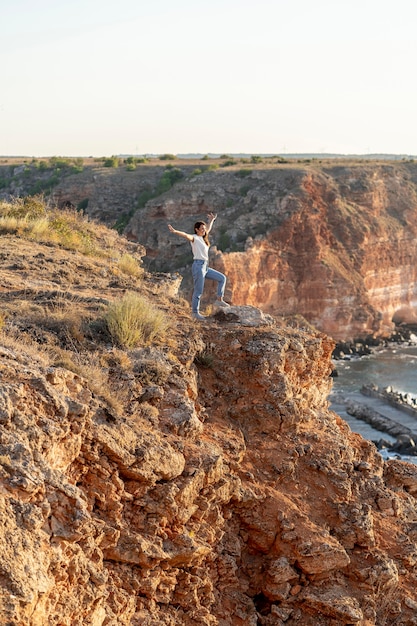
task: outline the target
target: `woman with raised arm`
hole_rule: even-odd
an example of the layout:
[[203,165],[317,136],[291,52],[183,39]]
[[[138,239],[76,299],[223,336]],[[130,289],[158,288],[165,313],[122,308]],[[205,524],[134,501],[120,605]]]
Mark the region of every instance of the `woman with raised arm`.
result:
[[204,283],[206,278],[217,281],[217,299],[215,303],[216,306],[226,307],[230,306],[223,300],[226,281],[226,276],[220,272],[208,267],[209,240],[208,235],[211,231],[218,214],[211,213],[207,215],[209,224],[199,221],[194,224],[194,234],[187,233],[174,229],[170,223],[168,226],[170,232],[184,238],[190,242],[194,259],[192,267],[192,273],[194,284],[194,289],[192,297],[192,312],[193,318],[200,321],[205,320],[205,316],[200,314],[200,302],[204,287]]

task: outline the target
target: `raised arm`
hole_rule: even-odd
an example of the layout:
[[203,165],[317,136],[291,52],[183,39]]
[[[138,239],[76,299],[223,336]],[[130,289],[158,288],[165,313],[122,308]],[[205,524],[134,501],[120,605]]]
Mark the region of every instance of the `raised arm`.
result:
[[212,229],[214,222],[217,218],[217,214],[211,213],[210,212],[207,216],[207,217],[209,221],[207,227],[207,233],[211,233],[210,232]]
[[183,238],[193,243],[194,239],[193,235],[174,229],[172,225],[170,224],[168,224],[168,228],[170,231],[170,232]]

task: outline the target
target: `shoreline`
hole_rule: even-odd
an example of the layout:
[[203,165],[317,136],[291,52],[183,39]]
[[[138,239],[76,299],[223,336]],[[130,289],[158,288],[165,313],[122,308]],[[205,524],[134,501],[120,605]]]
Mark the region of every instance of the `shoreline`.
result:
[[353,357],[361,357],[372,354],[379,348],[386,348],[392,345],[405,345],[410,346],[417,345],[417,325],[415,324],[397,326],[395,330],[389,337],[374,337],[369,335],[364,338],[358,338],[345,342],[337,342],[333,351],[332,360],[349,360]]
[[[389,458],[393,456],[417,464],[417,388],[414,384],[414,377],[417,341],[414,332],[394,336],[395,341],[384,339],[365,352],[361,349],[334,359],[334,369],[331,375],[335,379],[329,396],[330,408],[349,424],[351,429],[376,445],[379,452]],[[404,357],[410,350],[414,358],[410,370]]]

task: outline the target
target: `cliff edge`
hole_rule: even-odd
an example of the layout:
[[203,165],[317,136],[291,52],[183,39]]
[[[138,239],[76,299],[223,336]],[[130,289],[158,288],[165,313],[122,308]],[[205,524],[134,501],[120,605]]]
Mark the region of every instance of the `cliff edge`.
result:
[[[188,305],[178,295],[179,280],[169,275],[130,276],[121,272],[115,255],[135,248],[112,235],[113,255],[91,256],[14,236],[2,236],[1,309],[4,319],[0,340],[0,615],[7,626],[180,626],[318,626],[416,624],[417,504],[417,467],[398,461],[384,462],[374,446],[357,435],[328,408],[333,342],[326,334],[259,314],[255,326],[216,315],[200,326],[191,320]],[[169,333],[163,338],[127,350],[113,345],[102,321],[103,306],[122,298],[126,291],[141,293],[170,318]]]

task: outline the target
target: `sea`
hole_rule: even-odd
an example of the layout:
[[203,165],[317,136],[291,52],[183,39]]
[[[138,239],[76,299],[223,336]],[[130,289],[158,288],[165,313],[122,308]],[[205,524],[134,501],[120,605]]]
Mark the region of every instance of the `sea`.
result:
[[[375,348],[372,354],[360,357],[351,357],[344,360],[335,360],[334,364],[337,374],[333,379],[333,386],[329,399],[331,404],[330,408],[341,416],[349,425],[352,431],[359,433],[365,438],[375,442],[382,440],[394,443],[395,439],[391,437],[386,433],[376,430],[365,422],[347,414],[345,404],[347,400],[369,405],[382,414],[406,426],[416,433],[417,444],[417,419],[410,415],[387,405],[380,400],[368,398],[359,392],[363,385],[376,385],[381,389],[389,386],[394,390],[417,397],[417,341],[411,344],[403,344],[391,343],[386,347]],[[386,458],[395,457],[417,464],[417,457],[400,456],[382,450],[381,454]]]

